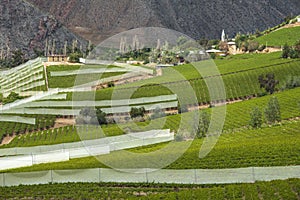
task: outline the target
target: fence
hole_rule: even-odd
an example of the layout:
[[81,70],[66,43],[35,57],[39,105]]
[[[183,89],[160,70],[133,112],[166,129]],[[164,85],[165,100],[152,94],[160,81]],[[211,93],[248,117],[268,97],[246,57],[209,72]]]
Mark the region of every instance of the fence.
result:
[[92,169],[66,170],[53,170],[36,172],[18,173],[10,173],[0,174],[0,186],[32,185],[39,184],[58,183],[81,182],[92,182],[96,183],[105,182],[134,183],[160,183],[195,184],[221,184],[244,183],[253,183],[257,181],[262,181],[283,180],[293,178],[300,178],[300,166],[290,166],[288,167],[255,167],[231,169],[201,169],[179,170],[172,170],[164,169],[160,170],[154,169],[143,169],[119,170],[98,168]]

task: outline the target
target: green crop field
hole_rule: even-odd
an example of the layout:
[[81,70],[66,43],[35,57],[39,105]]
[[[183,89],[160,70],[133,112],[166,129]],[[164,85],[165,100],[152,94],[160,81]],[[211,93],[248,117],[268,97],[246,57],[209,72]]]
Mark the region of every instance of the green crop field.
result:
[[[277,166],[300,165],[300,159],[299,154],[300,148],[299,144],[300,140],[300,121],[287,121],[281,125],[253,130],[248,130],[246,129],[221,135],[216,145],[209,155],[202,159],[198,159],[199,151],[204,139],[195,139],[187,151],[176,161],[167,167],[169,169],[206,169],[229,168],[236,168],[256,166],[260,167],[267,166]],[[13,170],[8,170],[8,172],[42,171],[44,170],[59,169],[74,169],[97,168],[105,168],[107,167],[98,161],[101,160],[109,160],[113,161],[116,159],[124,164],[124,168],[126,168],[126,163],[136,162],[134,160],[131,156],[120,157],[116,151],[109,154],[96,157],[91,157],[76,159],[71,159],[70,161],[58,163],[52,163],[37,165],[30,167]],[[137,153],[145,153],[155,151],[165,146],[167,144],[161,144],[140,148],[130,150]],[[170,148],[174,150],[171,152],[167,152],[167,154],[174,155],[178,154],[177,150],[180,149],[181,145],[186,145],[190,143],[189,141],[184,141],[182,142],[172,142]],[[155,161],[157,158],[152,155],[151,160]],[[138,165],[142,167],[145,163],[140,162]]]
[[156,200],[167,199],[171,200],[184,199],[196,199],[203,200],[222,199],[233,200],[237,199],[254,200],[271,200],[275,199],[294,200],[299,200],[300,179],[291,179],[289,180],[281,180],[269,182],[257,182],[253,184],[239,184],[217,185],[207,185],[203,186],[199,185],[187,185],[165,184],[150,184],[152,183],[136,184],[98,183],[79,183],[57,184],[26,186],[5,187],[1,188],[0,197],[2,199],[41,199],[50,200],[55,199],[59,200],[72,199],[76,200],[89,199],[151,199]]
[[285,28],[277,30],[266,35],[260,37],[255,40],[262,44],[266,44],[269,46],[273,46],[280,47],[284,45],[284,44],[293,45],[298,41],[300,40],[299,36],[300,34],[300,27],[294,27],[292,28]]

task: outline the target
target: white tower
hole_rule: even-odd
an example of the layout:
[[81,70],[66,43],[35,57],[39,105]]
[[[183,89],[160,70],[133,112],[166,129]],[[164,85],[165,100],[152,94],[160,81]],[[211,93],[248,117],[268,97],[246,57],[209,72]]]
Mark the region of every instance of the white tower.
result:
[[227,41],[226,40],[225,30],[222,31],[221,41],[223,42]]

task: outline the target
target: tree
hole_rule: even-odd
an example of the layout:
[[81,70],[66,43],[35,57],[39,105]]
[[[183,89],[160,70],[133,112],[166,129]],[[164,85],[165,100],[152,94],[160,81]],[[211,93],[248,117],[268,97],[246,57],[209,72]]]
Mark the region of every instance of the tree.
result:
[[262,124],[262,114],[261,110],[257,107],[255,107],[250,114],[251,119],[249,123],[250,126],[254,128],[261,128]]
[[210,116],[207,112],[203,111],[201,113],[200,111],[199,123],[198,132],[197,130],[197,135],[199,138],[204,137],[205,137],[208,132],[209,127],[210,123]]
[[102,111],[102,110],[98,108],[96,111],[96,115],[99,125],[106,124],[107,124],[106,115],[106,113]]
[[144,107],[139,108],[133,107],[132,106],[130,113],[130,115],[132,119],[135,118],[140,117],[144,117],[146,111]]
[[272,97],[268,103],[268,104],[265,110],[265,114],[266,122],[270,124],[272,124],[276,122],[280,122],[281,121],[281,117],[280,106],[277,97]]
[[270,73],[266,75],[266,79],[264,79],[264,75],[260,75],[258,79],[260,84],[260,88],[264,88],[268,93],[272,94],[274,93],[276,89],[276,85],[280,84],[278,80],[275,80],[275,75],[272,73]]

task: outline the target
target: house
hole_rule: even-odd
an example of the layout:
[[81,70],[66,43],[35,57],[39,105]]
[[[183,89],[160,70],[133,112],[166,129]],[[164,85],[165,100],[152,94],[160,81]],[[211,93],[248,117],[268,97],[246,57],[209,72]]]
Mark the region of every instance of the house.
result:
[[67,56],[65,55],[48,55],[47,57],[47,61],[50,62],[67,62]]

